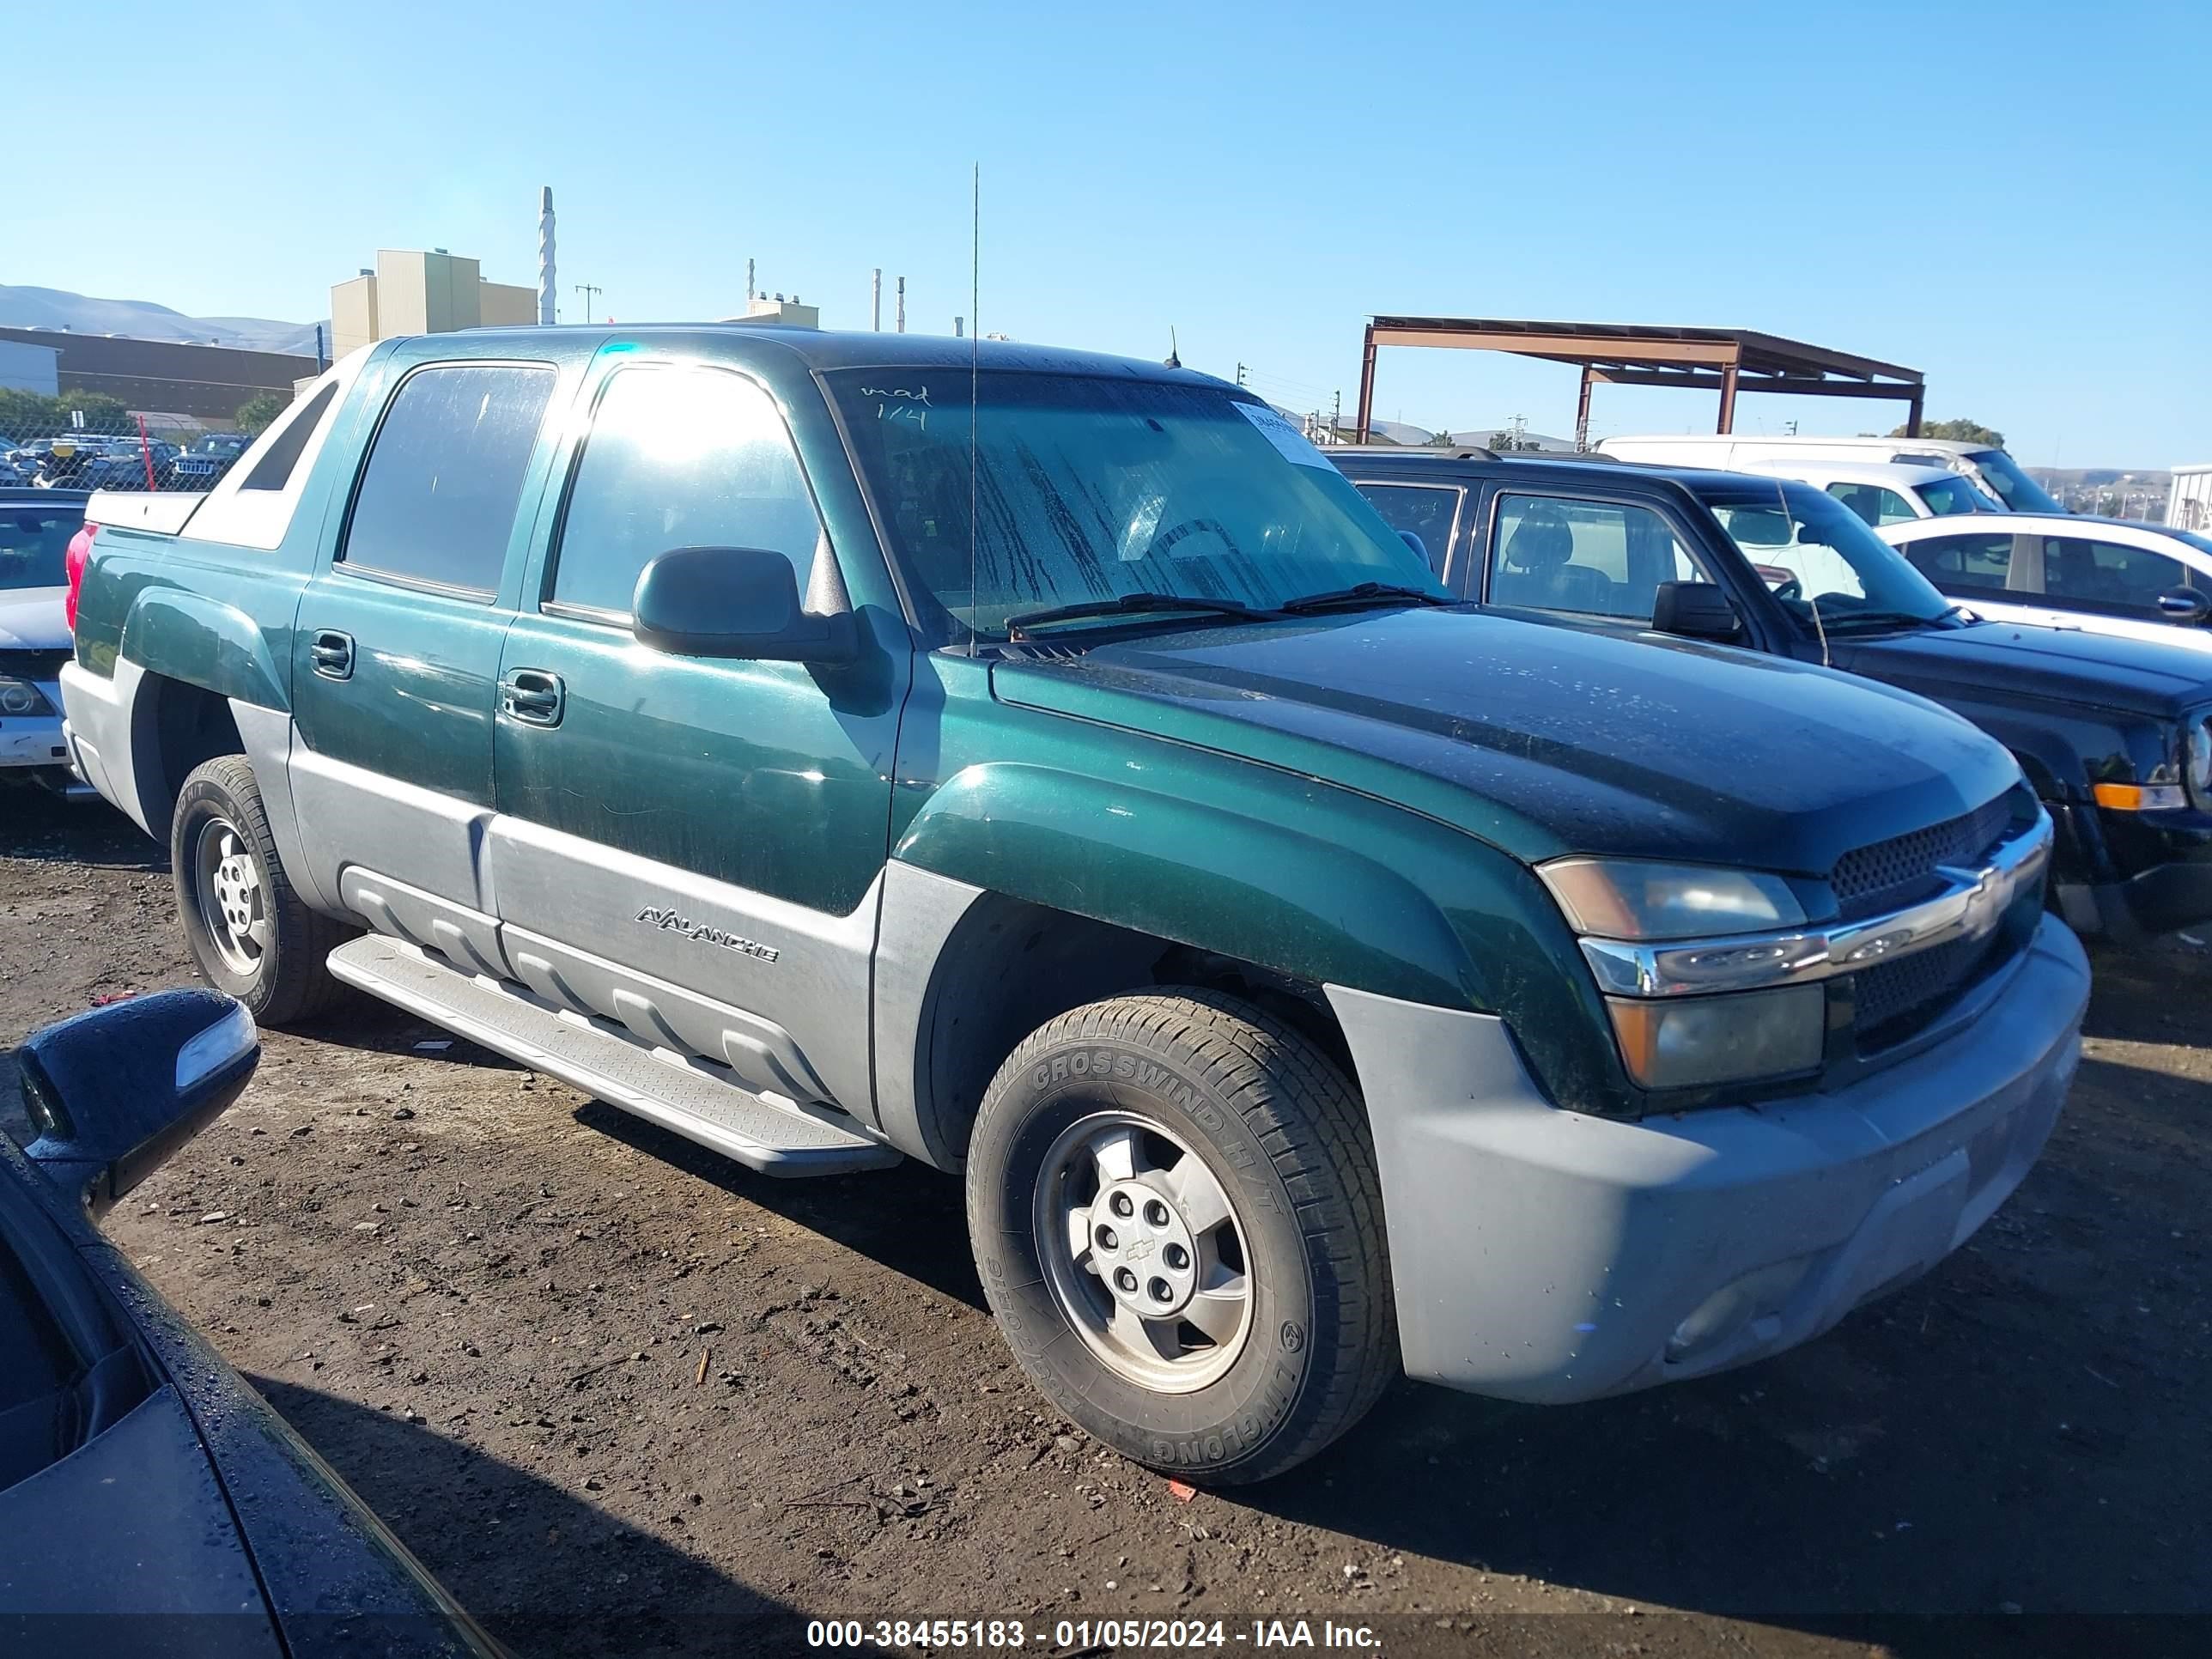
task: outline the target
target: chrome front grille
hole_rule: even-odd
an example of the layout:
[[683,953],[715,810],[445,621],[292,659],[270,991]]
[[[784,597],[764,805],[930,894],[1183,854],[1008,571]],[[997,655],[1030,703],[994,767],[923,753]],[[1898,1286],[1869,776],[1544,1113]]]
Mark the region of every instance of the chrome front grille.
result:
[[1843,920],[1850,920],[1903,908],[1942,889],[1939,866],[1979,868],[2011,825],[2015,811],[2014,797],[2009,791],[1973,811],[1933,826],[1852,850],[1838,860],[1830,878]]
[[[2020,807],[2015,793],[2008,792],[1973,811],[1936,825],[1855,850],[1840,859],[1831,878],[1844,919],[1875,915],[1915,902],[1944,886],[1942,867],[1979,871],[2012,830]],[[1875,1053],[1904,1041],[1934,1021],[1973,984],[2018,952],[2030,928],[2008,924],[1989,937],[1959,939],[1862,969],[1851,975],[1855,1043],[1862,1054]],[[2014,902],[2023,907],[2041,905],[2041,883]]]

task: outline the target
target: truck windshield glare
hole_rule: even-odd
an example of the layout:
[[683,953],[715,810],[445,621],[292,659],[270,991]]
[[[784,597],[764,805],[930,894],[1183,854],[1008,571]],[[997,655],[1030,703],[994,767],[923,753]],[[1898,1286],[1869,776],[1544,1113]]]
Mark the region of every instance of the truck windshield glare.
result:
[[848,370],[826,376],[924,626],[935,624],[942,640],[1005,638],[1007,617],[1042,608],[1142,592],[1232,601],[1265,611],[1298,597],[1376,580],[1442,595],[1425,565],[1302,435],[1270,408],[1212,388],[1170,383],[1003,372],[984,372],[976,385],[974,570],[971,583],[969,373],[954,370]]
[[1705,486],[1698,491],[1727,534],[1774,591],[1784,607],[1810,627],[1817,604],[1820,627],[1832,632],[1863,624],[1887,626],[1941,623],[1954,607],[1897,551],[1878,538],[1856,514],[1824,492],[1797,482],[1746,483]]

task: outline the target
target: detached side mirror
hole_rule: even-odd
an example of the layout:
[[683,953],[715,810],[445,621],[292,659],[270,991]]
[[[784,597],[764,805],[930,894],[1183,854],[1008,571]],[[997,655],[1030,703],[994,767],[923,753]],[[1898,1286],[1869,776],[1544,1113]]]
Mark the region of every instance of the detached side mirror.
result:
[[857,623],[851,613],[817,614],[805,611],[791,562],[779,552],[753,548],[684,548],[658,556],[643,568],[635,590],[632,606],[634,635],[640,642],[671,654],[720,659],[830,663],[850,661],[858,653]]
[[2194,588],[2179,587],[2162,592],[2155,601],[2162,620],[2183,625],[2203,625],[2212,614],[2212,597]]
[[1741,620],[1724,591],[1715,584],[1694,581],[1668,581],[1659,584],[1656,591],[1651,627],[1656,631],[1692,638],[1726,641],[1736,638],[1741,630]]
[[137,998],[72,1018],[36,1033],[17,1051],[27,1108],[38,1136],[25,1154],[96,1216],[138,1183],[236,1098],[257,1066],[261,1045],[252,1018],[241,1003],[212,989],[179,989]]

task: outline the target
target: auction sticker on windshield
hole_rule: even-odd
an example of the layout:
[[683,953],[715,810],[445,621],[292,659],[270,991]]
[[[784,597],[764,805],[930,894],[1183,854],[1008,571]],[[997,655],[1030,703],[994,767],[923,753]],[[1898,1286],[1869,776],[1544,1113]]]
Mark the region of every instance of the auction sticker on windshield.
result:
[[1297,464],[1331,471],[1331,463],[1287,420],[1269,405],[1240,401],[1234,405],[1284,456]]

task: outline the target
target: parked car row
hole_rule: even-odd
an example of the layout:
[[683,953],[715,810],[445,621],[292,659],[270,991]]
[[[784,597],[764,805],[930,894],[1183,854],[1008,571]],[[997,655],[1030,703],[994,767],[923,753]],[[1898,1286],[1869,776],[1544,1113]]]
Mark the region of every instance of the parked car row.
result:
[[201,971],[269,1023],[305,1017],[349,983],[771,1175],[836,1173],[915,1158],[963,1178],[977,1269],[1009,1344],[1056,1408],[1140,1463],[1218,1482],[1263,1479],[1310,1455],[1362,1415],[1394,1374],[1557,1405],[1724,1370],[1793,1346],[1942,1260],[2014,1190],[2051,1132],[2077,1061],[2088,965],[2045,889],[2085,924],[2166,926],[2202,903],[2212,823],[2192,745],[2212,697],[2200,658],[2138,642],[1971,623],[1834,496],[1787,480],[1601,464],[1345,458],[1360,488],[1250,393],[1181,369],[996,343],[708,326],[495,330],[379,343],[331,370],[203,497],[98,495],[72,577],[66,742],[81,775],[169,848],[181,919]]
[[22,443],[0,442],[0,486],[95,489],[205,490],[220,480],[251,442],[250,435],[238,433],[209,433],[185,445],[139,434],[65,432]]

